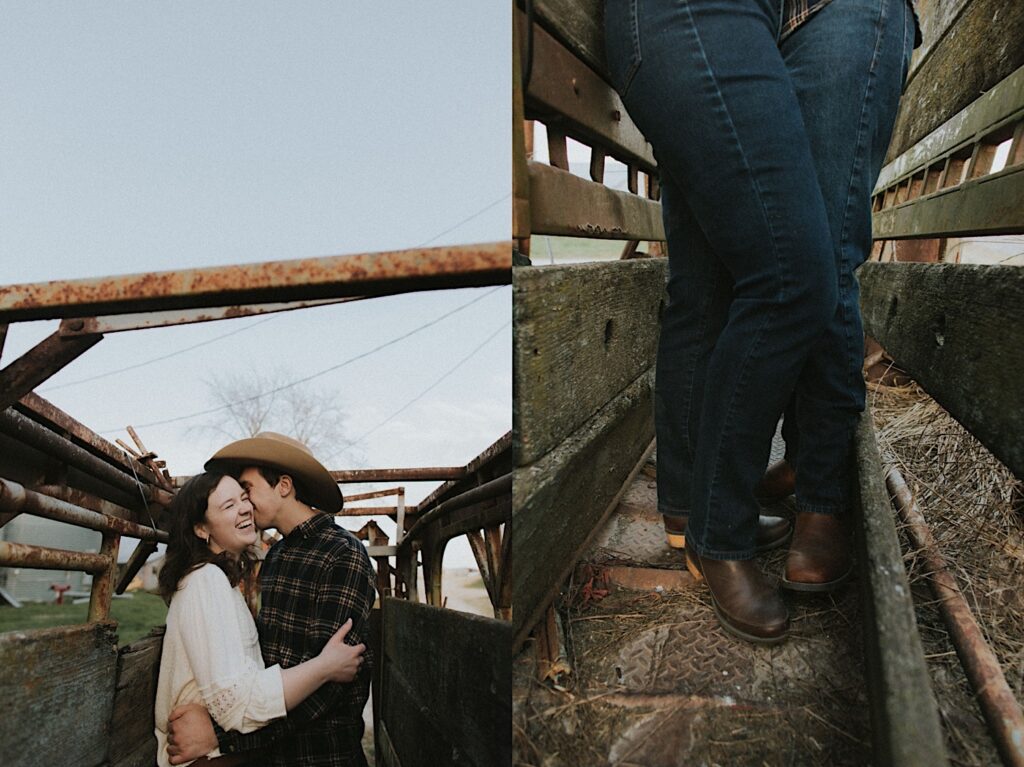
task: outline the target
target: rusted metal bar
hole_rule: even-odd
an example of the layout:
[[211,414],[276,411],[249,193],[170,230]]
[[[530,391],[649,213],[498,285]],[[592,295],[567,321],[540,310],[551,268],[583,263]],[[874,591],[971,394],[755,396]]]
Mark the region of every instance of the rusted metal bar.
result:
[[513,532],[512,525],[507,524],[504,528],[501,553],[501,566],[497,580],[498,601],[496,603],[496,617],[503,620],[512,621],[512,576],[513,548],[512,544]]
[[115,533],[104,533],[100,554],[108,564],[103,572],[95,574],[91,590],[87,618],[89,622],[105,621],[109,617],[113,587],[117,569],[116,565],[120,536]]
[[172,493],[145,483],[137,483],[135,478],[18,412],[9,408],[0,413],[0,431],[88,473],[107,484],[134,495],[140,494],[147,502],[152,501],[165,505],[170,503]]
[[558,681],[572,673],[572,669],[569,663],[562,628],[560,617],[553,606],[549,606],[542,620],[538,625],[535,631],[535,642],[534,649],[537,662],[537,669],[538,679],[542,681]]
[[110,565],[110,560],[100,554],[42,547],[5,541],[0,541],[0,566],[9,567],[20,567],[53,570],[72,570],[98,574],[104,572]]
[[431,248],[147,273],[57,282],[0,286],[0,321],[17,321],[189,309],[270,302],[274,303],[354,296],[378,296],[412,291],[506,284],[511,283],[511,243],[496,243]]
[[1005,679],[998,660],[989,646],[952,574],[949,570],[914,497],[895,465],[890,465],[886,474],[886,483],[915,547],[920,550],[929,576],[929,581],[960,659],[993,735],[996,745],[1006,765],[1024,767],[1024,715]]
[[[343,509],[336,513],[335,516],[342,517],[381,516],[397,517],[399,512],[399,506],[348,507],[347,504]],[[413,514],[417,512],[417,506],[410,506],[406,508],[406,514]]]
[[114,532],[146,540],[167,542],[168,537],[166,532],[112,516],[108,516],[26,489],[20,484],[0,477],[0,511],[9,512],[21,512],[71,524],[106,533]]
[[0,323],[0,358],[2,358],[2,355],[5,344],[8,327],[8,323]]
[[419,467],[417,468],[396,468],[341,470],[331,471],[332,476],[338,483],[355,483],[385,481],[433,481],[462,479],[468,475],[465,467]]
[[471,531],[466,534],[466,537],[469,542],[472,552],[476,561],[489,598],[493,605],[496,605],[498,597],[494,584],[494,581],[490,566],[482,533],[478,531]]
[[511,519],[512,499],[511,494],[499,496],[490,500],[472,504],[464,508],[452,510],[431,524],[429,529],[436,529],[439,536],[446,541],[466,534],[471,531],[482,530],[504,524]]
[[406,525],[407,521],[404,488],[402,488],[396,500],[396,544],[400,544],[406,533]]
[[501,563],[500,559],[501,549],[501,527],[491,527],[484,529],[485,548],[488,564],[488,568],[493,581],[496,585],[501,576]]
[[138,512],[95,495],[86,491],[61,485],[36,485],[27,488],[37,493],[104,515],[130,521],[136,520]]
[[404,494],[404,488],[402,487],[388,489],[355,494],[345,494],[345,503],[353,501],[373,499],[387,496]]
[[428,511],[422,514],[408,531],[400,546],[406,546],[420,530],[439,519],[449,512],[469,506],[476,503],[498,497],[506,494],[511,495],[512,487],[512,474],[508,473],[444,501]]
[[59,331],[61,335],[68,336],[115,333],[124,331],[190,324],[282,312],[361,300],[361,295],[344,298],[265,304],[160,312],[150,312],[86,318],[76,318],[63,323]]
[[[388,556],[373,557],[377,567],[377,585],[378,593],[381,598],[393,595],[391,575],[392,570]],[[371,547],[378,547],[387,546],[389,542],[388,536],[377,523],[371,520],[362,528]]]
[[159,477],[151,468],[119,450],[117,447],[42,397],[34,393],[28,393],[19,402],[19,409],[29,410],[34,417],[33,420],[40,420],[84,444],[89,451],[97,453],[117,465],[123,466],[126,473],[130,474],[134,472],[141,480],[155,484],[161,483]]
[[6,408],[52,376],[101,340],[102,335],[91,335],[72,338],[63,338],[59,331],[52,334],[0,371],[0,409]]
[[396,558],[397,571],[401,593],[407,601],[419,602],[418,576],[417,545],[400,546]]
[[121,439],[115,439],[115,443],[131,456],[137,460],[143,458],[137,451],[134,447],[130,446]]
[[424,594],[427,604],[439,607],[444,607],[442,588],[443,575],[442,570],[443,557],[446,541],[440,540],[436,534],[436,529],[430,529],[420,538],[420,557],[424,583]]
[[156,542],[141,541],[133,552],[128,561],[122,570],[115,588],[115,593],[119,594],[123,594],[135,576],[152,554],[157,551],[157,546]]
[[[508,431],[462,468],[462,477],[452,479],[439,486],[429,493],[418,505],[418,509],[428,509],[457,492],[461,490],[460,485],[466,485],[460,479],[472,477],[493,477],[511,470],[512,432]],[[507,463],[508,468],[493,468],[504,467]]]

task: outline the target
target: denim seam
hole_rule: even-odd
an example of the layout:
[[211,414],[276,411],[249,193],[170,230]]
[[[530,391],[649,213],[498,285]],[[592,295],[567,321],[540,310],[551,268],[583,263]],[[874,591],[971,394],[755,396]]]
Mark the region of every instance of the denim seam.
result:
[[[712,270],[710,290],[706,292],[707,299],[704,303],[699,330],[700,345],[694,345],[694,350],[689,362],[692,373],[689,377],[687,385],[687,404],[685,438],[686,445],[691,463],[696,455],[696,445],[691,443],[691,423],[693,419],[694,405],[693,393],[696,376],[697,360],[703,349],[709,320],[711,297],[714,293],[719,276],[716,270]],[[692,494],[692,476],[691,478],[691,496]]]
[[[709,485],[709,494],[706,512],[704,529],[697,549],[699,553],[708,552],[706,546],[708,531],[707,519],[711,517],[711,507],[714,489],[717,485],[720,472],[722,455],[721,450],[722,437],[729,432],[733,418],[735,402],[738,394],[743,388],[748,377],[750,356],[759,343],[765,328],[777,312],[773,306],[754,334],[753,342],[749,344],[740,366],[740,377],[730,396],[722,429],[715,446],[715,465]],[[756,191],[767,228],[770,234],[772,252],[776,259],[777,275],[780,271],[779,266],[780,256],[777,245],[778,237],[771,223],[771,218],[766,207],[765,199],[755,174],[751,169],[720,89],[714,77],[689,6],[686,9],[692,33],[696,40],[698,50],[704,63],[705,71],[714,87],[716,96],[722,108],[730,133],[734,139],[746,171]],[[785,282],[780,280],[778,300],[783,301],[785,297]],[[742,554],[727,554],[731,558],[751,558],[753,554],[748,555]]]
[[664,502],[659,501],[657,505],[658,512],[664,516],[673,517],[688,517],[690,513],[690,509],[681,509]]
[[[850,268],[851,262],[848,253],[850,219],[853,210],[854,182],[864,161],[864,152],[867,133],[867,123],[868,105],[874,90],[876,79],[876,71],[883,34],[884,18],[889,10],[889,0],[883,0],[879,5],[879,15],[876,21],[876,38],[862,99],[862,104],[854,155],[854,163],[849,177],[840,243],[840,263],[839,278],[840,296],[839,304],[843,317],[843,323],[846,346],[845,351],[848,363],[856,356],[855,343],[862,348],[863,339],[855,340],[850,331],[851,326],[848,303],[844,298],[852,289],[851,282],[857,279]],[[856,377],[861,375],[861,367],[855,364],[847,364],[847,391],[856,390]],[[844,279],[849,274],[849,280]]]
[[629,67],[623,77],[623,84],[620,93],[623,97],[627,94],[635,76],[642,62],[642,55],[640,41],[639,28],[640,24],[638,4],[640,0],[629,0],[629,18],[631,27],[630,31],[633,45],[633,59]]

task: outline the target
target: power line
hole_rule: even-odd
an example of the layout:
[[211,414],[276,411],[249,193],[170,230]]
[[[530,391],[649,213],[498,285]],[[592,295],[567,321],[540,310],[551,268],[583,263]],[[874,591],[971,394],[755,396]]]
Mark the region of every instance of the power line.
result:
[[[393,345],[437,324],[503,288],[505,286],[498,286],[416,328],[362,353],[337,364],[300,379],[282,385],[272,389],[213,408],[177,417],[139,424],[134,424],[135,428],[152,427],[182,421],[217,412],[270,395],[312,380],[331,372],[335,371]],[[115,428],[98,432],[102,434],[118,433],[121,428]]]
[[[38,393],[45,393],[97,380],[115,375],[163,361],[226,338],[251,329],[263,323],[277,319],[282,315],[276,314],[248,325],[185,348],[147,360],[114,370],[40,389]],[[446,229],[429,239],[412,248],[418,248],[423,247],[481,215],[510,197],[509,193]]]
[[100,379],[142,367],[171,358],[248,330],[276,318],[276,316],[271,316],[257,321],[242,327],[182,349],[121,368],[92,376],[43,388],[38,391],[44,393]]
[[450,227],[431,238],[413,247],[416,248],[423,247],[456,229],[466,223],[474,219],[503,202],[511,197],[511,191],[499,199],[489,204],[475,213],[458,222]]
[[425,389],[404,405],[385,419],[356,439],[346,444],[348,448],[358,444],[371,434],[378,430],[421,399],[475,355],[489,342],[505,329],[509,327],[512,322],[505,322],[451,368],[443,374]]

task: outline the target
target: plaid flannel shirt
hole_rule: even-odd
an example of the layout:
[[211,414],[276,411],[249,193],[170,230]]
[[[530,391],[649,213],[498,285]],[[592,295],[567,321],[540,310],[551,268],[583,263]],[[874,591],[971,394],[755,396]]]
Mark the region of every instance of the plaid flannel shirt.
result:
[[[780,40],[785,38],[819,10],[828,4],[831,0],[784,0],[782,26],[781,24]],[[917,9],[917,0],[909,0],[914,14],[915,26],[915,48],[921,44],[921,31]]]
[[[346,640],[351,644],[368,643],[368,618],[375,599],[374,574],[365,548],[354,536],[336,525],[331,515],[318,514],[292,530],[269,550],[261,568],[261,607],[257,620],[263,659],[268,666],[277,663],[287,669],[316,656],[328,640],[348,618],[354,622]],[[216,727],[221,752],[226,754],[242,752],[262,764],[282,765],[366,766],[360,742],[363,731],[362,713],[368,697],[373,658],[368,645],[359,675],[351,684],[327,683],[282,718],[252,733],[225,732]]]

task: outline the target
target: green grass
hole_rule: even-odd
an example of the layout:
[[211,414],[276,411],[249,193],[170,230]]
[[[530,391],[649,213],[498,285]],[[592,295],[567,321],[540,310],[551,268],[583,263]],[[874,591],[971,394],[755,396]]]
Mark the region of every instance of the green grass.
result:
[[[113,599],[110,617],[118,623],[118,639],[120,647],[146,635],[153,627],[165,624],[167,608],[158,596],[136,590],[130,599]],[[88,604],[73,605],[69,602],[62,605],[51,604],[25,604],[20,608],[0,607],[0,633],[15,630],[28,630],[86,623]]]

